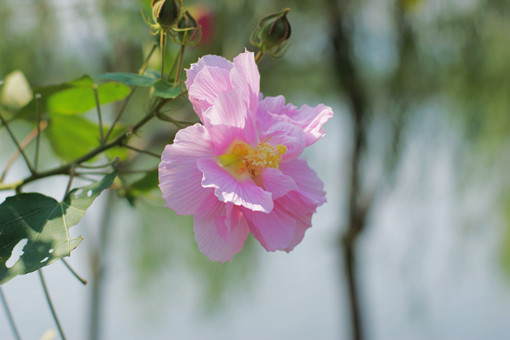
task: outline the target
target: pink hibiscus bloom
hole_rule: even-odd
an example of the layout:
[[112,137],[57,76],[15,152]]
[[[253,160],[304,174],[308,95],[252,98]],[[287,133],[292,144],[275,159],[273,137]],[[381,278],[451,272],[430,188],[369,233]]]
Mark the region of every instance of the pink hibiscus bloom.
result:
[[212,260],[224,262],[232,259],[233,255],[241,250],[250,231],[267,251],[285,250],[289,252],[303,239],[306,229],[311,226],[311,218],[317,207],[326,201],[322,183],[313,170],[308,167],[305,160],[298,158],[306,147],[314,143],[324,135],[323,125],[332,115],[331,108],[321,104],[315,107],[305,105],[298,109],[290,103],[286,105],[283,96],[263,98],[259,91],[260,76],[252,52],[244,52],[231,62],[221,57],[210,55],[203,57],[187,71],[187,85],[190,100],[204,125],[197,124],[178,131],[173,144],[166,146],[159,167],[159,185],[167,206],[182,215],[194,215],[194,233],[199,249]]

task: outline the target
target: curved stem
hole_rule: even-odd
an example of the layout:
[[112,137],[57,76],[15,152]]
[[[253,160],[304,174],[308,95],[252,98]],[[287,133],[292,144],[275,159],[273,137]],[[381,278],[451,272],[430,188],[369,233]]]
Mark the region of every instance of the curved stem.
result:
[[164,80],[165,60],[166,39],[166,35],[163,30],[161,30],[160,34],[160,38],[161,58],[161,74],[160,76],[161,80]]
[[37,125],[36,148],[35,153],[34,168],[36,172],[38,168],[39,157],[40,147],[41,124],[41,98],[42,98],[41,94],[37,93],[35,96],[36,100],[36,105]]
[[0,298],[2,302],[2,304],[4,308],[12,331],[14,335],[17,340],[21,340],[21,338],[18,330],[15,323],[11,312],[1,286],[0,287]]
[[257,63],[261,60],[264,55],[264,52],[261,50],[259,50],[255,56],[255,62]]
[[38,271],[40,279],[45,295],[47,301],[51,311],[53,317],[57,327],[62,340],[65,340],[66,338],[63,332],[63,330],[56,314],[54,307],[50,298],[46,283],[42,272],[42,269],[39,269]]
[[183,64],[184,55],[185,49],[185,45],[181,45],[181,47],[179,55],[179,62],[177,70],[177,72],[174,84],[177,84],[179,81],[180,76]]
[[[135,85],[131,89],[131,91],[124,101],[121,107],[116,115],[114,120],[105,136],[105,143],[109,138],[114,129],[114,128],[120,119],[124,112],[126,108],[128,103],[132,97],[136,89]],[[155,42],[152,47],[147,56],[142,66],[139,70],[138,74],[143,75],[150,59],[158,46],[158,42]]]
[[101,145],[104,144],[105,141],[103,127],[103,122],[101,110],[101,107],[98,94],[97,85],[94,84],[93,88],[96,105],[96,110],[97,108],[99,126],[100,136],[100,141]]
[[78,273],[77,275],[76,271],[65,261],[66,260],[62,258],[61,260],[64,264],[75,277],[77,279],[84,285],[88,284],[87,283],[87,280],[83,279]]
[[32,174],[35,174],[34,168],[32,166],[23,149],[20,145],[17,140],[4,117],[0,114],[0,120],[5,127],[9,135],[16,146],[18,150],[24,159],[27,166]]

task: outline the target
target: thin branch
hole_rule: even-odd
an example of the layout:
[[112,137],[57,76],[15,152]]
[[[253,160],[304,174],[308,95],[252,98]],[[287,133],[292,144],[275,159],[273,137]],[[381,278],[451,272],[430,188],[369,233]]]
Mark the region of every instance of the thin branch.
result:
[[38,271],[40,279],[45,295],[47,301],[51,311],[53,317],[61,337],[64,340],[66,339],[62,328],[57,316],[53,305],[51,301],[47,287],[42,271],[42,269],[39,269]]
[[174,85],[177,84],[178,84],[179,80],[183,65],[184,55],[185,49],[185,45],[182,45],[180,50],[179,57],[179,64],[177,70],[176,79],[175,77]]
[[[47,126],[47,122],[46,121],[42,121],[38,126],[38,127],[31,131],[31,132],[20,144],[21,148],[26,149],[26,148],[32,141],[35,138],[42,132],[40,131],[44,131]],[[5,168],[0,176],[0,183],[2,183],[3,182],[8,171],[15,161],[20,154],[19,150],[16,150],[13,154],[9,159]]]
[[68,182],[64,195],[63,200],[67,196],[71,189],[72,184],[74,179],[75,174],[74,173],[74,168],[71,168],[70,170],[70,174]]
[[[120,119],[124,112],[126,108],[128,103],[132,97],[137,87],[134,85],[131,89],[131,91],[124,101],[121,108],[120,109],[116,115],[114,120],[109,129],[105,137],[105,143],[109,138],[114,129],[114,128]],[[152,47],[150,51],[138,73],[139,75],[143,75],[150,59],[153,54],[158,46],[159,45],[156,41]]]
[[[133,126],[124,132],[112,141],[99,146],[82,156],[69,163],[63,165],[43,172],[34,173],[28,177],[16,183],[15,189],[18,189],[27,184],[39,179],[53,176],[70,174],[70,170],[78,164],[81,164],[95,157],[105,151],[115,146],[122,144],[138,130],[155,117],[161,109],[169,100],[165,99],[158,102],[153,110],[152,110]],[[0,187],[0,190],[11,190],[14,184],[12,183]]]
[[18,330],[15,323],[11,312],[1,286],[0,287],[0,299],[2,300],[2,304],[4,308],[12,331],[16,339],[17,340],[21,340],[21,338]]
[[120,119],[124,112],[127,106],[137,87],[132,87],[131,91],[126,98],[123,103],[121,108],[119,110],[114,119],[114,120],[105,136],[105,142],[109,140],[109,138],[112,133],[114,129],[114,128]]
[[76,272],[65,260],[65,259],[62,258],[61,260],[68,269],[73,275],[77,279],[84,285],[88,284],[87,283],[87,280],[84,279],[78,274]]
[[163,30],[161,30],[160,34],[160,38],[161,58],[161,76],[160,74],[161,80],[164,80],[165,60],[166,40],[166,35]]
[[139,149],[135,147],[131,146],[127,144],[122,144],[119,146],[124,147],[130,149],[137,152],[146,154],[154,157],[160,159],[161,157],[161,155],[157,154],[147,150]]
[[144,62],[138,73],[139,75],[143,75],[144,72],[148,65],[148,63],[155,50],[157,49],[158,45],[157,41],[156,43],[155,41],[151,49],[148,54],[148,55],[144,61]]
[[36,100],[36,105],[37,125],[36,148],[35,153],[34,168],[36,172],[38,168],[39,157],[40,147],[41,124],[41,98],[42,98],[41,94],[37,93],[35,96]]
[[262,50],[259,50],[255,56],[255,62],[257,63],[261,60],[264,55],[264,51],[263,53]]
[[35,172],[32,166],[23,149],[17,140],[4,117],[0,114],[0,120],[3,124],[8,132],[12,140],[15,144],[18,149],[18,150],[24,159],[27,166],[28,167],[31,174],[35,174]]
[[[100,169],[105,168],[110,166],[114,166],[119,160],[119,157],[117,156],[110,162],[105,164],[99,165],[94,165],[78,164],[77,166],[78,168],[93,169]],[[122,146],[121,144],[120,146]]]
[[100,135],[100,141],[101,145],[103,145],[105,141],[103,127],[103,122],[101,110],[101,107],[98,94],[97,86],[98,85],[94,84],[93,88],[96,105],[98,116],[99,125]]
[[158,118],[164,121],[170,122],[177,126],[178,128],[182,128],[180,129],[196,124],[193,122],[188,122],[176,120],[167,115],[163,113],[159,112],[157,115]]

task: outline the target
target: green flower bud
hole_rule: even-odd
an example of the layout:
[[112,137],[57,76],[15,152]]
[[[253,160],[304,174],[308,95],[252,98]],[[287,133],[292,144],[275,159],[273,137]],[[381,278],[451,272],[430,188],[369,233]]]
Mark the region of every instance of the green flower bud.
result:
[[266,51],[273,49],[279,50],[283,43],[288,40],[291,34],[291,26],[286,16],[291,9],[287,8],[277,13],[272,14],[262,19],[254,33],[255,41],[254,45]]
[[194,17],[186,10],[179,20],[177,25],[178,31],[179,40],[184,44],[194,44],[200,40],[200,27]]
[[153,18],[155,22],[159,24],[164,30],[173,26],[177,23],[181,16],[182,0],[152,0]]

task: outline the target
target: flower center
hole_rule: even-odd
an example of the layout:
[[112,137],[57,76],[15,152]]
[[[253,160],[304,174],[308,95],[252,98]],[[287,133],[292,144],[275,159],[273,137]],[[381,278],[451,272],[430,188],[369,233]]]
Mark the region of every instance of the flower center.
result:
[[281,161],[282,155],[287,151],[287,147],[282,144],[275,146],[265,142],[259,143],[255,150],[249,145],[247,143],[240,141],[234,141],[225,154],[218,156],[218,161],[221,166],[225,168],[238,179],[246,178],[248,175],[252,178],[258,177],[263,169],[269,167],[278,169]]

